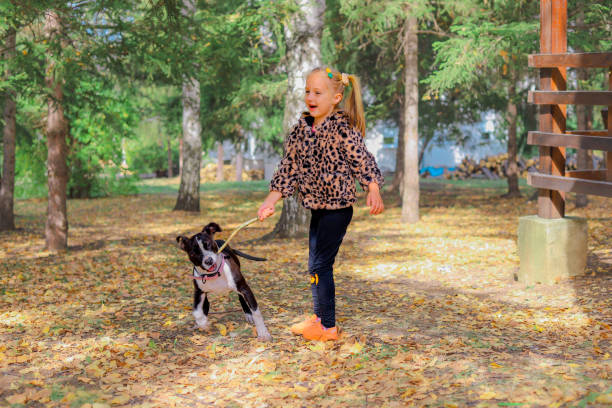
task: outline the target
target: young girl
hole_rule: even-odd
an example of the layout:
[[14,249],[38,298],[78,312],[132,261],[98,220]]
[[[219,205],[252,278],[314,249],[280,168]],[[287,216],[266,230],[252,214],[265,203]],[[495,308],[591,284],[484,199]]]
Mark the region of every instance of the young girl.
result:
[[[262,220],[272,215],[277,201],[292,195],[297,187],[304,208],[310,209],[312,214],[309,232],[309,269],[314,310],[314,315],[291,327],[293,334],[302,334],[306,339],[323,341],[339,339],[335,320],[335,289],[333,275],[333,264],[353,214],[352,206],[356,201],[354,177],[367,193],[366,203],[373,215],[381,213],[385,207],[379,192],[384,180],[372,154],[368,152],[364,143],[365,121],[358,78],[329,68],[315,68],[307,77],[305,91],[305,102],[309,110],[303,114],[286,139],[284,156],[270,183],[270,192],[258,210],[258,218]],[[343,99],[344,89],[350,83],[352,90],[343,111],[337,107]]]

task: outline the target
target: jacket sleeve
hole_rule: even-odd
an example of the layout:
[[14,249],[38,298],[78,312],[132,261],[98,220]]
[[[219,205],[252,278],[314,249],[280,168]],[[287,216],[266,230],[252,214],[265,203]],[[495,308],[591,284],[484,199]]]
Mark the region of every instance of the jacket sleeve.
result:
[[285,141],[284,148],[284,154],[282,159],[272,178],[269,190],[280,192],[283,198],[291,197],[294,194],[297,183],[299,170],[298,155],[298,125],[295,125],[289,134]]
[[374,157],[367,149],[360,131],[353,127],[347,130],[342,130],[341,135],[342,145],[346,160],[353,174],[364,190],[368,192],[368,185],[372,182],[376,182],[382,190],[384,183],[384,178],[376,162]]

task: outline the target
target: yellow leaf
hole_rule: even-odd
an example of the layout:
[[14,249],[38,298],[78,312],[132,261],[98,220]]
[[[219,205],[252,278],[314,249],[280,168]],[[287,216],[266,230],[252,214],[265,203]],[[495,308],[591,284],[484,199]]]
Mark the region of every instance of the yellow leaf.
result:
[[219,331],[222,336],[226,336],[227,332],[227,329],[225,325],[220,323],[215,324],[215,326],[216,327],[217,327]]
[[612,393],[607,393],[609,394],[604,394],[600,395],[596,398],[595,402],[605,404],[612,404]]
[[164,324],[164,326],[171,326],[173,323],[174,322],[170,319],[168,319]]
[[120,395],[113,398],[108,402],[113,405],[121,405],[126,404],[130,399],[130,397],[131,396],[123,394],[125,395]]
[[47,327],[43,328],[42,332],[43,334],[47,334],[50,330],[50,327],[49,326],[45,326]]
[[117,373],[112,373],[105,376],[104,375],[103,381],[106,383],[117,383],[121,381],[121,375],[120,375]]
[[326,388],[325,384],[319,383],[314,386],[313,391],[314,393],[321,394],[325,392],[325,388]]
[[363,347],[359,342],[355,342],[349,349],[349,352],[352,354],[356,354],[360,353],[363,348]]
[[409,397],[416,393],[416,390],[412,388],[408,388],[401,396],[401,398],[404,399]]
[[29,361],[31,359],[29,355],[20,355],[22,356],[17,356],[15,359],[16,362],[21,363]]
[[322,342],[318,342],[314,344],[312,344],[308,346],[311,351],[319,352],[325,350],[325,344]]
[[479,397],[479,399],[484,400],[494,399],[497,398],[497,394],[495,392],[489,391],[488,392],[482,393]]
[[77,397],[75,393],[74,392],[70,392],[64,396],[61,401],[64,402],[68,403],[72,401]]
[[14,404],[25,404],[27,398],[25,393],[21,394],[17,394],[6,397],[6,399],[11,405]]
[[491,362],[490,365],[495,368],[499,368],[504,367],[494,362]]
[[104,373],[104,371],[99,368],[97,364],[98,363],[92,363],[85,368],[85,371],[87,375],[92,376],[98,378],[102,377]]
[[301,392],[306,392],[309,390],[305,387],[300,385],[295,385],[294,388],[296,391]]
[[41,403],[45,403],[49,401],[52,391],[49,389],[42,389],[30,395],[30,399],[41,402]]

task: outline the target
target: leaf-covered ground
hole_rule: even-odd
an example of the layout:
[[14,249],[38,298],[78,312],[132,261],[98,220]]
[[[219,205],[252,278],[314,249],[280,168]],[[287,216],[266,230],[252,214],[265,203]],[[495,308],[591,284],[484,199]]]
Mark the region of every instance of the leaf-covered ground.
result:
[[570,200],[567,214],[589,218],[589,260],[586,275],[552,285],[526,285],[512,279],[519,265],[516,234],[519,216],[534,214],[537,207],[524,199],[499,199],[499,191],[463,188],[425,183],[421,199],[421,221],[415,225],[400,225],[398,201],[386,195],[387,211],[378,217],[368,216],[362,197],[336,262],[337,316],[344,335],[338,343],[313,343],[291,335],[287,327],[310,310],[306,239],[253,241],[271,230],[279,216],[241,231],[231,244],[251,254],[269,258],[268,262],[243,261],[243,271],[258,300],[274,341],[258,343],[253,328],[246,323],[235,295],[212,299],[209,332],[193,329],[191,267],[185,255],[176,246],[175,236],[195,233],[211,220],[225,228],[218,238],[226,238],[235,226],[254,216],[265,191],[210,191],[202,194],[202,214],[173,212],[174,195],[145,195],[69,202],[70,251],[55,256],[43,250],[46,200],[17,201],[18,231],[0,235],[0,405],[95,407],[115,406],[322,407],[426,406],[439,407],[490,406],[552,407],[561,406],[607,406],[612,403],[612,307],[612,200],[593,197],[589,208],[577,210]]

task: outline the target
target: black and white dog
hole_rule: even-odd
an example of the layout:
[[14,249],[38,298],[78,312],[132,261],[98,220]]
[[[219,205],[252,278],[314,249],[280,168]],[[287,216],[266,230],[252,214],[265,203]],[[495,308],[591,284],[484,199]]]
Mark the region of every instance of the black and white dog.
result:
[[193,313],[197,326],[204,329],[208,327],[209,298],[208,293],[225,293],[232,291],[237,293],[247,321],[255,326],[259,340],[266,341],[272,340],[266,327],[261,313],[258,307],[257,302],[240,269],[240,264],[237,255],[251,260],[262,261],[266,259],[251,256],[226,246],[221,253],[217,254],[218,249],[225,241],[213,239],[215,233],[221,231],[218,224],[211,222],[203,228],[201,232],[189,238],[180,235],[176,238],[179,245],[188,255],[194,266],[193,271],[194,289],[194,308]]

